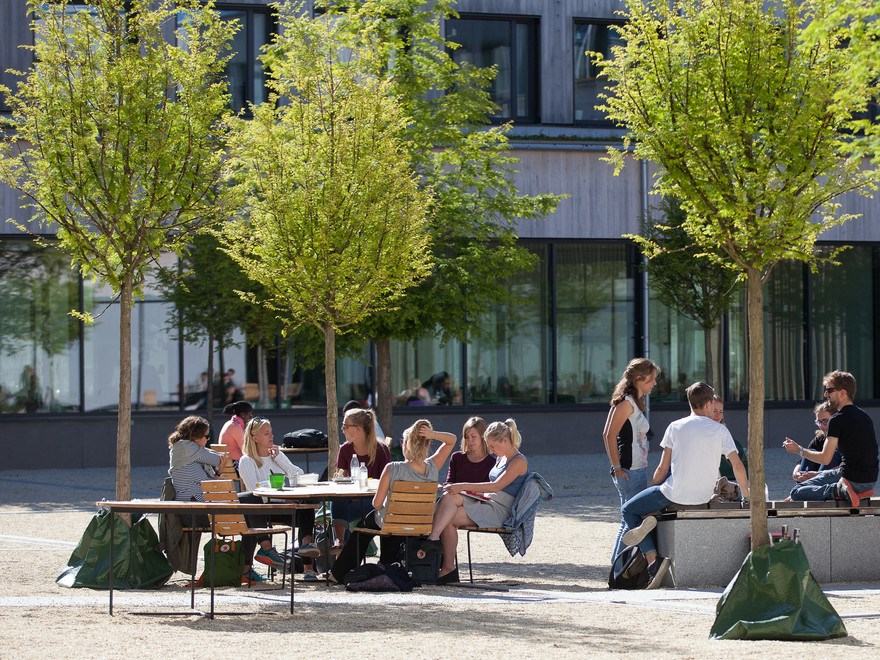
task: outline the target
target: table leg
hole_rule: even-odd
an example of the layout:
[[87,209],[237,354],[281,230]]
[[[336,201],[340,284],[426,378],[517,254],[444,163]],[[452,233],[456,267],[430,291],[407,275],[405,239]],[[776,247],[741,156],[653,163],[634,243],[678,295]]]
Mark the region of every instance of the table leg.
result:
[[[294,538],[291,539],[291,565],[290,582],[291,588],[290,611],[292,616],[294,612],[295,566],[295,559],[296,555],[294,551]],[[291,526],[292,532],[291,531],[292,538],[296,533],[296,510],[294,510],[291,515]]]
[[110,532],[110,547],[109,560],[110,562],[108,580],[109,594],[109,612],[110,616],[113,616],[113,593],[114,571],[114,543],[115,537],[114,533],[115,527],[115,521],[112,507],[111,506],[109,513],[111,529]]
[[215,586],[216,576],[215,565],[216,539],[216,514],[213,510],[211,513],[211,529],[210,576],[210,612],[207,618],[214,619],[215,594]]

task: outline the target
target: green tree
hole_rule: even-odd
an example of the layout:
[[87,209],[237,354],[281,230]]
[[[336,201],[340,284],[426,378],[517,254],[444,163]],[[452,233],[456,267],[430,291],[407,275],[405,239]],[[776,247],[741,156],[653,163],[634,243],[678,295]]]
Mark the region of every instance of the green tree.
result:
[[649,278],[650,285],[664,305],[699,323],[704,332],[704,351],[706,367],[706,381],[711,384],[725,382],[726,375],[719,368],[717,380],[714,373],[715,357],[712,348],[712,332],[717,326],[723,314],[729,309],[736,294],[735,286],[738,276],[737,272],[717,260],[712,260],[703,254],[705,249],[692,240],[683,225],[687,220],[678,202],[667,198],[661,204],[662,219],[655,219],[650,216],[643,218],[640,244],[648,260],[645,265]]
[[496,73],[495,69],[479,69],[464,60],[457,62],[452,54],[457,46],[441,36],[441,21],[457,17],[451,0],[439,0],[426,6],[421,0],[367,0],[352,3],[318,2],[334,19],[352,44],[369,43],[380,49],[375,75],[388,74],[392,92],[410,119],[404,136],[405,148],[420,177],[420,185],[434,193],[430,231],[434,265],[431,275],[409,291],[393,311],[371,316],[356,328],[361,337],[374,340],[377,351],[377,390],[379,419],[386,433],[392,433],[392,404],[390,339],[409,341],[436,335],[443,343],[453,339],[467,341],[480,333],[479,318],[489,307],[512,302],[507,280],[513,273],[536,266],[536,256],[517,244],[517,222],[541,219],[553,211],[562,195],[520,195],[514,184],[516,159],[509,154],[508,125],[488,127],[489,117],[498,110],[487,92]]
[[[769,543],[764,499],[763,418],[765,392],[762,285],[777,264],[794,259],[814,266],[823,256],[815,251],[816,237],[853,216],[836,216],[835,198],[848,191],[865,189],[873,175],[862,168],[860,159],[844,155],[842,130],[867,101],[869,81],[864,71],[854,65],[836,35],[806,43],[803,28],[835,8],[835,0],[679,0],[671,3],[627,1],[627,24],[619,28],[625,44],[615,48],[612,59],[601,63],[603,72],[612,83],[603,107],[608,117],[630,130],[624,146],[633,145],[633,155],[659,164],[656,192],[681,200],[686,216],[681,226],[708,257],[738,272],[747,286],[749,397],[748,429],[749,433],[752,548]],[[610,157],[619,169],[626,157],[626,151],[610,150]],[[662,251],[663,245],[642,239],[640,244]]]
[[268,65],[269,102],[253,107],[253,120],[241,123],[231,141],[232,174],[243,197],[245,215],[223,227],[221,239],[225,249],[249,276],[265,288],[265,299],[251,298],[276,311],[289,327],[309,323],[323,333],[330,467],[335,458],[339,434],[336,390],[335,337],[367,316],[391,308],[406,289],[426,275],[431,262],[427,229],[430,194],[420,189],[400,137],[408,120],[383,77],[374,75],[376,50],[367,43],[358,48],[345,48],[336,22],[306,19],[289,6],[280,13],[281,30]]
[[197,227],[214,218],[218,203],[214,189],[221,178],[224,128],[228,95],[221,77],[226,59],[223,54],[234,27],[222,22],[210,4],[192,0],[90,0],[91,10],[68,14],[67,2],[28,1],[33,17],[35,63],[15,91],[4,90],[13,113],[1,145],[0,178],[19,191],[41,227],[57,232],[58,244],[84,276],[103,280],[120,298],[119,398],[116,468],[116,498],[130,498],[131,314],[134,299],[140,295],[146,272],[162,252],[181,250]]

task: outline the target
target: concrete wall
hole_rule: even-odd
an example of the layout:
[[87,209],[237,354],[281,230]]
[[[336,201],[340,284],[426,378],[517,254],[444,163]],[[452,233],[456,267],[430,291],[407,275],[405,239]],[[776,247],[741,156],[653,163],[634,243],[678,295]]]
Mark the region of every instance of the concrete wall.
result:
[[[65,416],[13,415],[0,417],[0,453],[3,457],[2,469],[111,467],[115,465],[116,416],[86,414]],[[531,407],[526,409],[498,406],[465,409],[445,408],[399,408],[394,411],[394,434],[398,437],[403,430],[419,417],[428,417],[436,428],[459,434],[463,424],[470,415],[480,415],[489,422],[514,417],[523,435],[523,449],[526,454],[561,454],[594,453],[604,451],[601,435],[607,413],[605,409],[578,407]],[[135,414],[132,427],[131,457],[133,466],[165,465],[168,460],[166,438],[183,415],[175,412]],[[765,417],[765,446],[779,447],[787,434],[802,444],[807,444],[815,429],[811,407],[800,407],[793,409],[769,409]],[[324,413],[320,408],[269,412],[277,443],[286,432],[302,428],[326,429]],[[657,447],[669,422],[686,414],[685,406],[651,411],[652,447]],[[733,410],[728,407],[726,411],[727,422],[734,436],[746,444],[746,410]],[[868,411],[880,429],[880,409],[871,407]],[[218,430],[225,419],[219,412],[213,422]],[[311,463],[321,462],[317,455]]]

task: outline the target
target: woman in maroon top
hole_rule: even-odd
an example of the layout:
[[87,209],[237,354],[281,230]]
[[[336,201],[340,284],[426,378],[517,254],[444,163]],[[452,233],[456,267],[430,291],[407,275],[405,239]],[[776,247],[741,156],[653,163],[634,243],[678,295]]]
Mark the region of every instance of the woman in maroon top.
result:
[[[390,450],[386,444],[378,441],[376,433],[376,421],[373,411],[366,409],[352,409],[346,412],[341,427],[346,440],[339,450],[336,463],[337,476],[350,476],[351,459],[356,453],[359,462],[365,463],[370,478],[379,479],[386,465],[391,462]],[[335,500],[332,504],[332,522],[335,538],[332,552],[337,555],[344,545],[349,521],[362,519],[371,509],[370,501],[366,498],[346,500]]]
[[453,453],[450,459],[446,483],[480,483],[488,481],[489,471],[495,466],[495,458],[490,455],[484,436],[487,425],[481,417],[472,417],[465,422],[462,431],[461,451]]

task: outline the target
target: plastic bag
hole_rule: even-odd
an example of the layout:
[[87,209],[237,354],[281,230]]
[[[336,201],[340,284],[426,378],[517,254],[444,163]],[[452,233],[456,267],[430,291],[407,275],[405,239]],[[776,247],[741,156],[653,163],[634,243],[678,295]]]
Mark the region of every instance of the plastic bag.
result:
[[109,589],[110,548],[110,526],[115,524],[113,557],[114,561],[114,590],[158,588],[166,583],[174,571],[158,547],[158,537],[146,516],[142,516],[129,527],[119,515],[112,515],[105,509],[96,514],[90,522],[69,559],[67,568],[55,579],[58,585],[68,587],[84,587],[96,589]]
[[728,639],[820,640],[846,636],[847,632],[841,618],[827,599],[810,571],[808,561],[801,545],[788,539],[775,544],[762,546],[748,554],[740,570],[725,590],[716,608],[716,617],[709,638]]

